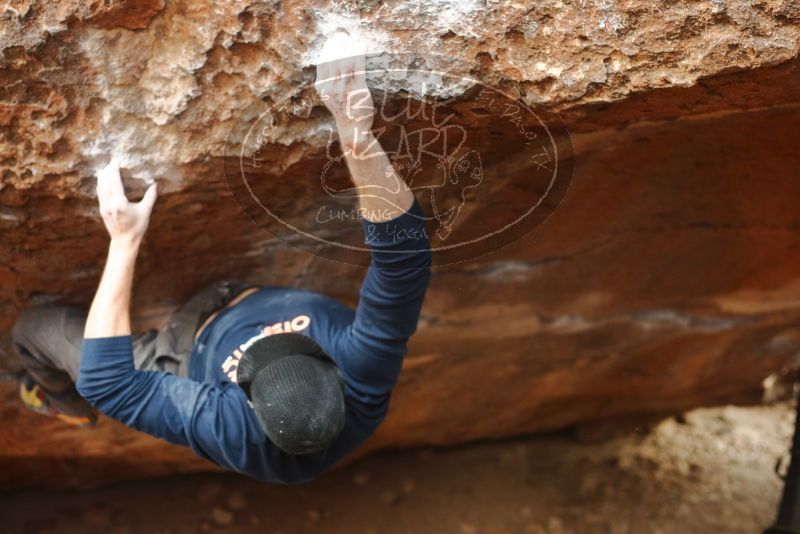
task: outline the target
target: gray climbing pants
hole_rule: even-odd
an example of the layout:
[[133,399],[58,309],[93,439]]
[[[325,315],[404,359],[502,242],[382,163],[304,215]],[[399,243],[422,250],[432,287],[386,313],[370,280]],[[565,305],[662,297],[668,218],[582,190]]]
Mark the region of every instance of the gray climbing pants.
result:
[[[87,312],[81,307],[56,305],[43,305],[24,310],[17,319],[12,331],[13,344],[25,370],[44,392],[50,405],[61,413],[76,416],[87,416],[92,410],[91,405],[79,395],[75,387],[80,366],[81,348]],[[132,334],[134,363],[136,369],[155,370],[186,377],[195,334],[202,323],[212,314],[223,307],[243,291],[254,286],[250,284],[226,280],[214,284],[195,295],[175,312],[161,329]]]

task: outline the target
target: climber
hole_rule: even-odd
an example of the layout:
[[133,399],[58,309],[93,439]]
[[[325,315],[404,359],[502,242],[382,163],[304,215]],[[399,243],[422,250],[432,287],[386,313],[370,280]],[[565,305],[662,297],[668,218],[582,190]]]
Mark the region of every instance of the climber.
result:
[[[414,333],[430,275],[431,255],[420,206],[408,187],[391,187],[391,164],[370,130],[375,108],[366,85],[363,56],[317,66],[317,90],[333,117],[355,186],[374,186],[383,193],[359,196],[363,225],[372,256],[355,310],[318,293],[297,289],[223,281],[201,292],[180,308],[160,331],[132,334],[129,312],[134,265],[157,195],[154,183],[138,203],[127,200],[116,160],[97,173],[97,192],[101,216],[110,237],[107,261],[88,315],[77,308],[50,305],[23,311],[13,330],[13,340],[26,368],[20,384],[23,400],[32,409],[57,415],[79,425],[93,423],[95,409],[133,428],[189,448],[220,466],[269,482],[298,483],[313,479],[364,441],[384,419],[410,336]],[[362,94],[360,106],[348,106],[349,94]]]

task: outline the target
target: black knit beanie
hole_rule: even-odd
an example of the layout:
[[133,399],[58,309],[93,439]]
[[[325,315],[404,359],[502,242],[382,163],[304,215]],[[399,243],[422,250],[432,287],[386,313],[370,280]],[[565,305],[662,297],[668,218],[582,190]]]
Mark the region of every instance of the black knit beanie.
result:
[[343,382],[335,365],[314,340],[299,333],[281,333],[259,338],[246,346],[237,370],[237,382],[243,389],[252,403],[259,422],[269,439],[284,452],[295,455],[308,454],[324,450],[336,439],[343,429],[345,421],[345,406],[343,390]]

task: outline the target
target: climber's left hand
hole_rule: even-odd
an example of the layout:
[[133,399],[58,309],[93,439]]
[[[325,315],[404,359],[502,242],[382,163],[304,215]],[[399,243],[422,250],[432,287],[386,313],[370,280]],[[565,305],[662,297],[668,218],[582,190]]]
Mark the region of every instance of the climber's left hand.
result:
[[148,226],[150,217],[157,195],[156,183],[151,184],[140,202],[130,202],[126,197],[119,170],[119,162],[112,158],[111,162],[97,173],[97,193],[101,216],[112,241],[118,241],[138,245],[145,233]]

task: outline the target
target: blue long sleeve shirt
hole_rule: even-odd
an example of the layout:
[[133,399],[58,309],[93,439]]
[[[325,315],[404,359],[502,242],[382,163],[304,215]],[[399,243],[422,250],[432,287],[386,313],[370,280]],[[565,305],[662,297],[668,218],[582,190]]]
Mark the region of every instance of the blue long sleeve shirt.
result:
[[[191,447],[197,454],[221,466],[268,482],[299,483],[315,478],[367,439],[382,421],[387,413],[391,391],[397,380],[409,337],[414,334],[430,276],[431,257],[421,209],[416,200],[409,211],[390,221],[378,223],[364,221],[365,241],[372,251],[372,259],[360,291],[359,303],[355,310],[319,293],[284,287],[263,287],[234,306],[223,309],[203,331],[192,349],[188,377],[134,369],[131,336],[84,339],[77,390],[104,414],[134,428],[173,443]],[[346,422],[342,434],[324,451],[306,455],[289,455],[272,444],[260,426],[243,390],[236,384],[236,373],[243,346],[254,337],[294,331],[312,337],[338,365],[345,382]]]

